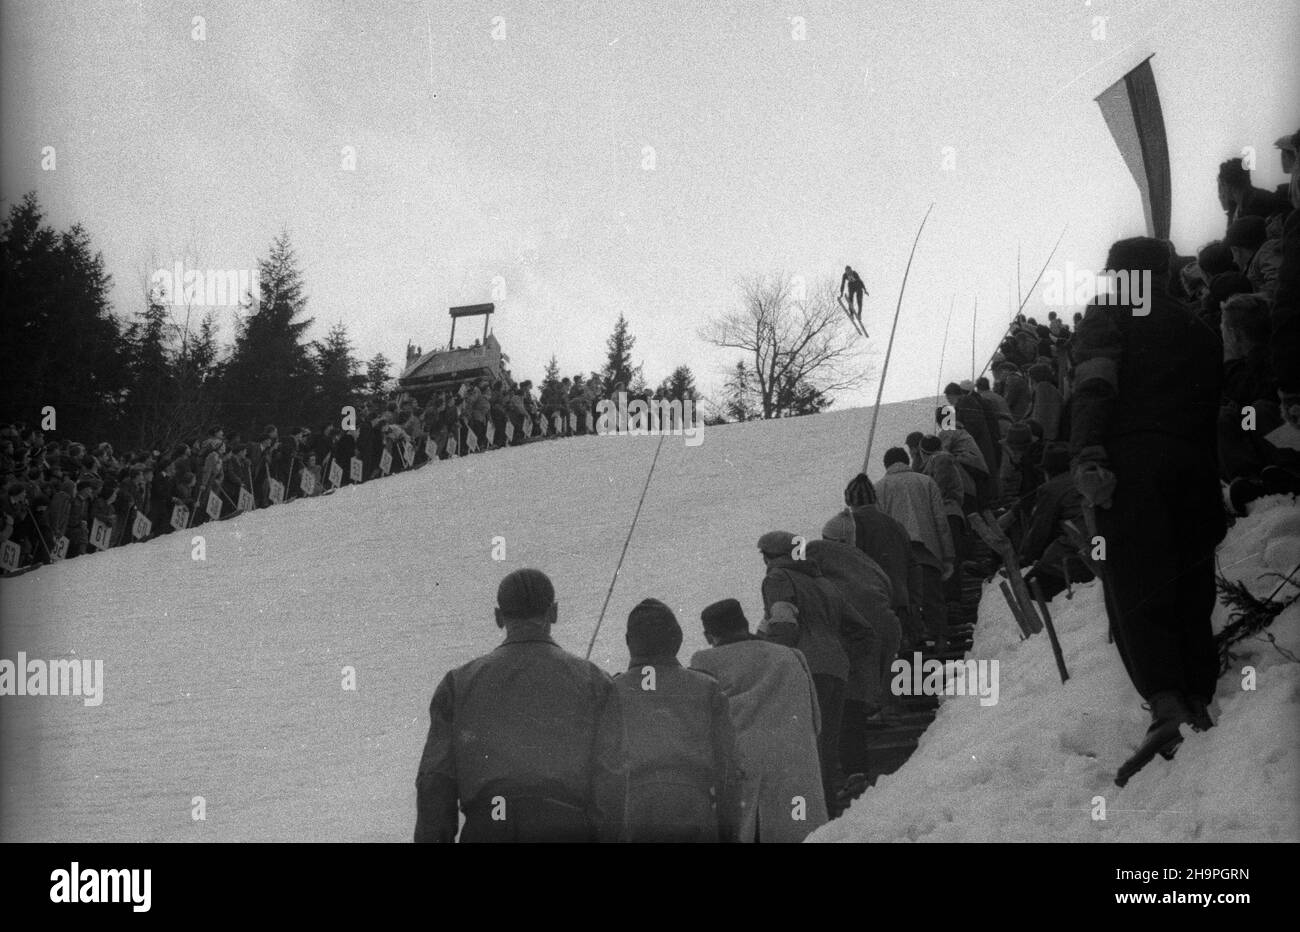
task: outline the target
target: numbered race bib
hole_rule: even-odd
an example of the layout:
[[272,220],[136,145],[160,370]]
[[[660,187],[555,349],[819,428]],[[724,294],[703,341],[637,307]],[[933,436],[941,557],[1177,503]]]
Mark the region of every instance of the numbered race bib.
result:
[[70,544],[69,538],[65,536],[55,538],[54,547],[51,553],[53,559],[58,560],[66,559],[68,548]]
[[241,486],[238,497],[238,507],[241,512],[254,510],[255,506],[255,500],[251,492],[247,489]]
[[218,494],[214,491],[210,491],[207,499],[206,512],[211,520],[215,520],[219,519],[221,512],[221,500]]
[[269,488],[268,493],[268,497],[271,502],[278,505],[284,501],[284,485],[276,480],[270,479],[268,482]]
[[437,447],[435,441],[431,438],[426,440],[425,445],[425,454],[427,459],[431,461],[437,459]]
[[447,439],[447,450],[448,454],[454,456],[458,449],[457,438],[453,435]]
[[336,488],[342,485],[343,473],[342,467],[336,462],[332,462],[329,472],[329,481],[331,486]]
[[531,437],[533,430],[533,425],[531,417],[525,416],[522,427],[524,439],[527,439]]
[[508,444],[513,442],[515,430],[512,421],[507,421],[504,432]]
[[486,442],[490,445],[492,444],[495,438],[495,430],[494,423],[489,419],[485,432]]
[[392,465],[392,456],[389,450],[385,449],[380,458],[379,465],[381,474],[385,476],[389,475]]
[[19,567],[19,561],[21,557],[21,549],[19,545],[10,539],[0,544],[0,568],[7,572],[15,572]]
[[404,465],[408,470],[412,465],[415,458],[415,450],[413,444],[408,441],[402,444],[401,449]]
[[300,478],[300,484],[304,495],[314,495],[316,483],[313,474],[304,469]]
[[363,481],[363,474],[364,466],[362,460],[356,457],[352,457],[350,464],[350,477],[353,482],[358,483]]
[[151,521],[141,513],[137,513],[133,525],[133,534],[136,539],[143,539],[148,537],[151,531]]
[[472,430],[467,432],[466,444],[467,448],[470,452],[477,452],[478,448],[478,443],[476,433]]
[[183,505],[177,504],[173,510],[170,523],[174,530],[182,530],[187,527],[189,518],[189,510]]
[[585,429],[587,433],[593,433],[593,428],[592,415],[590,411],[584,413],[584,419]]
[[105,524],[96,519],[93,523],[90,538],[92,544],[98,549],[102,550],[109,549],[112,529],[110,525]]
[[563,432],[563,421],[559,411],[554,416],[553,423],[554,433],[559,434]]

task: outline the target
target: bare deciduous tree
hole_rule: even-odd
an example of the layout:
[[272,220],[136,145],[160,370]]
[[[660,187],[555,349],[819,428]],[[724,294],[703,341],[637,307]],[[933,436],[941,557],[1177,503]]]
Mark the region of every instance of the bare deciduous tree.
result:
[[741,307],[710,320],[699,332],[699,337],[721,348],[742,350],[752,377],[756,406],[765,420],[804,412],[800,400],[819,395],[828,404],[834,393],[858,387],[867,379],[862,342],[837,301],[836,285],[828,279],[809,287],[804,295],[797,294],[791,278],[783,274],[750,276],[740,280]]

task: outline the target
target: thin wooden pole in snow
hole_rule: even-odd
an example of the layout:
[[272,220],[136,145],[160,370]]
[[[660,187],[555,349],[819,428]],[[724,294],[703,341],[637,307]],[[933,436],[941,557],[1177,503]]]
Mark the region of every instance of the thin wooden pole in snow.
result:
[[910,269],[921,233],[934,206],[933,201],[927,209],[914,239],[902,282],[892,325],[871,423],[866,451],[861,472],[866,475],[869,463],[878,420],[878,415],[901,308]]
[[604,600],[597,622],[586,651],[585,658],[589,660],[607,609],[633,533],[647,493],[663,443],[667,433],[661,432],[652,463],[649,471],[618,561]]
[[949,331],[952,319],[953,309],[955,305],[955,294],[950,301],[950,308],[945,327],[944,337],[941,347],[941,352],[939,368],[936,378],[936,398],[939,394],[942,386],[942,379],[944,364],[946,353],[946,345],[948,341]]
[[972,382],[977,378],[976,370],[976,339],[978,311],[978,299],[976,296],[975,300],[972,321],[972,343],[971,350],[972,372]]
[[[1032,295],[1047,267],[1054,256],[1068,226],[1066,224],[1052,249],[1030,288],[1024,295],[1019,304],[1017,311],[1003,336],[1010,332],[1029,299]],[[992,360],[992,353],[980,373],[982,375],[987,369]]]

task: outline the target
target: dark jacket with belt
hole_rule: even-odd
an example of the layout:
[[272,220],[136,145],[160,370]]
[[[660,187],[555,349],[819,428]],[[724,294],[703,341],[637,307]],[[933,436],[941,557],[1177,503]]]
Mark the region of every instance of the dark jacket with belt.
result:
[[496,650],[446,674],[430,703],[431,725],[417,773],[416,842],[450,842],[456,838],[458,826],[457,803],[468,819],[460,840],[572,841],[619,840],[626,793],[621,706],[612,680],[594,664],[563,651],[542,628],[512,632]]

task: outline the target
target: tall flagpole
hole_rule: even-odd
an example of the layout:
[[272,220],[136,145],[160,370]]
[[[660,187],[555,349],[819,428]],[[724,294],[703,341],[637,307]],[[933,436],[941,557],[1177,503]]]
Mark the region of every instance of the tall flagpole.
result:
[[941,347],[941,352],[939,368],[936,378],[936,388],[935,397],[939,395],[942,385],[942,379],[946,350],[953,311],[955,304],[955,294],[950,301],[950,308],[945,327],[944,337]]
[[921,222],[914,240],[906,267],[899,294],[878,389],[866,451],[861,472],[866,475],[869,462],[878,420],[878,415],[901,308],[903,298],[911,266],[920,236],[935,203],[931,202]]
[[972,321],[972,344],[971,349],[972,371],[972,382],[979,377],[976,374],[976,342],[978,309],[978,298],[976,295],[974,306]]

